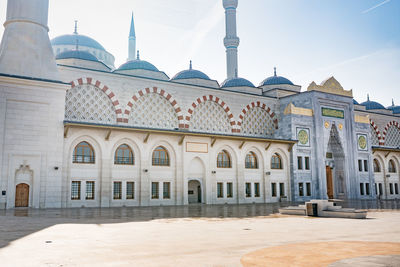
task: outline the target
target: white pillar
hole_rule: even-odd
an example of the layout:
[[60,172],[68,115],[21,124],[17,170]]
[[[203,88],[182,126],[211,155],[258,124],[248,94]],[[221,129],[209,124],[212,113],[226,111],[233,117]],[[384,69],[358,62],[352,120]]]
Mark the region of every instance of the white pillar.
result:
[[240,40],[237,36],[236,23],[236,9],[238,5],[238,0],[223,0],[223,6],[225,10],[226,20],[226,36],[224,39],[224,46],[226,47],[227,63],[227,77],[228,79],[236,77],[238,72],[238,62],[237,49],[239,45]]
[[52,80],[59,80],[58,73],[55,60],[48,35],[48,28],[47,24],[48,18],[48,8],[49,0],[8,0],[7,7],[7,16],[4,24],[5,28],[0,48],[0,73]]

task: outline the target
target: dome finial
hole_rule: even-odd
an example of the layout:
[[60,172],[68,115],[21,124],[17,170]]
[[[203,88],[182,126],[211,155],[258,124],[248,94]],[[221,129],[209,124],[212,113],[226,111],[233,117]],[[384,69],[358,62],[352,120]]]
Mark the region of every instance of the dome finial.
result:
[[189,70],[192,70],[192,60],[190,60],[190,63]]
[[137,50],[137,60],[140,60],[139,50]]
[[393,97],[392,100],[392,106],[395,106]]
[[235,72],[235,78],[238,78],[238,71],[236,67]]
[[277,76],[276,71],[276,67],[274,67],[274,76]]
[[370,101],[369,96],[369,94],[367,94],[367,101]]
[[78,21],[76,19],[75,21],[74,34],[78,34],[77,29],[77,25]]

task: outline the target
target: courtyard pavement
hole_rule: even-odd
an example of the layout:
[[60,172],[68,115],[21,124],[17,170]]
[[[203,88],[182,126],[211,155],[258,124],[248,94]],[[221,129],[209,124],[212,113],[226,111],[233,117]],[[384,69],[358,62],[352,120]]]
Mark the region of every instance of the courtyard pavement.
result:
[[205,205],[162,207],[59,209],[38,210],[28,209],[0,210],[0,266],[161,266],[335,266],[400,266],[400,200],[395,201],[364,201],[344,202],[343,206],[369,209],[368,218],[364,220],[294,216],[285,216],[277,214],[278,208],[290,204]]

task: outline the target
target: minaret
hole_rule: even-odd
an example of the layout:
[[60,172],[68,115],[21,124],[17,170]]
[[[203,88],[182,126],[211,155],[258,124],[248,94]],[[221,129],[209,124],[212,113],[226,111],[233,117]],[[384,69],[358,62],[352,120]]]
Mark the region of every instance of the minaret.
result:
[[129,46],[128,61],[133,60],[135,60],[136,50],[136,40],[134,22],[133,13],[132,11],[131,23],[129,37]]
[[239,38],[237,37],[236,22],[236,9],[238,5],[238,0],[223,0],[223,6],[225,10],[226,20],[226,36],[224,39],[224,46],[226,47],[227,63],[227,78],[229,79],[237,77],[238,67],[238,62],[237,49],[239,45]]
[[7,13],[4,32],[0,48],[0,73],[52,80],[59,80],[58,73],[54,56],[48,34],[49,29],[47,25],[48,19],[48,8],[49,0],[8,0],[7,5]]

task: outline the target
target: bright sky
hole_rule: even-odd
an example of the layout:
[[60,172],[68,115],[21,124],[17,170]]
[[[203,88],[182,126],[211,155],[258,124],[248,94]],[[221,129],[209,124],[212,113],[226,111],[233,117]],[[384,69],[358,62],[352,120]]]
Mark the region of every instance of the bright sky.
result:
[[[360,102],[365,101],[368,92],[371,99],[379,102],[386,106],[391,105],[391,99],[395,97],[395,103],[400,105],[400,0],[239,0],[237,19],[238,35],[241,40],[239,48],[239,76],[248,79],[257,85],[264,79],[273,74],[273,67],[277,66],[277,73],[290,79],[293,83],[303,86],[302,91],[313,81],[317,83],[333,75],[345,89],[353,89],[355,99]],[[181,70],[188,68],[189,60],[193,60],[193,67],[202,71],[212,78],[222,83],[226,76],[226,62],[223,38],[225,34],[224,13],[221,0],[61,0],[51,0],[49,15],[50,38],[73,32],[74,20],[79,20],[78,32],[94,38],[116,57],[116,67],[126,61],[131,12],[134,12],[138,48],[142,59],[147,60],[171,77]],[[5,21],[6,0],[0,0],[0,21]]]

